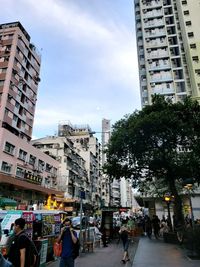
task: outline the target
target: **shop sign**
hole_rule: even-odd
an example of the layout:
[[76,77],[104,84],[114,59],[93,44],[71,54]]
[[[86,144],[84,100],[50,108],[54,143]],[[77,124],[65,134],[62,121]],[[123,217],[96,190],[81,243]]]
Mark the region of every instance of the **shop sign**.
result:
[[42,181],[42,177],[34,175],[31,173],[25,173],[25,176],[24,177],[28,182],[36,184],[41,185]]

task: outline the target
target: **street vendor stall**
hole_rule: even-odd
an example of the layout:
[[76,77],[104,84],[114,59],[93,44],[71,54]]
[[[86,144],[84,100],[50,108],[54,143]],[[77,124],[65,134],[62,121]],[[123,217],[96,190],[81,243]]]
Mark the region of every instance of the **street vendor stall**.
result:
[[13,234],[13,225],[16,219],[20,218],[20,217],[24,218],[26,222],[25,229],[26,234],[32,239],[33,229],[33,224],[34,216],[32,212],[28,211],[12,210],[8,210],[10,211],[7,211],[1,223],[2,233],[2,238],[0,244],[1,251],[3,255],[7,255],[8,245],[8,240],[11,234]]
[[53,245],[60,232],[61,223],[62,223],[64,217],[67,216],[67,213],[62,211],[52,210],[35,210],[37,211],[33,211],[35,218],[34,222],[33,223],[33,236],[35,240],[38,239],[47,239],[48,241],[47,256],[47,262],[54,259],[53,250]]

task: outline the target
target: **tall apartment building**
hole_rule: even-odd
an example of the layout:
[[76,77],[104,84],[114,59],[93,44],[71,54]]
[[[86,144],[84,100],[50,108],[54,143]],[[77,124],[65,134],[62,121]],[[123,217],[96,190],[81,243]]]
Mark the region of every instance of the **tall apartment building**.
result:
[[[106,174],[102,174],[101,185],[101,205],[107,207],[110,205],[111,205],[111,187],[112,185],[110,181],[108,176]],[[103,120],[102,118],[102,167],[106,162],[106,153],[104,152],[106,148],[110,138],[111,132],[111,127],[110,120],[104,118]]]
[[23,27],[18,21],[17,23],[0,24],[0,51],[1,55],[0,62],[0,101],[1,105],[0,114],[0,126],[7,129],[16,135],[28,141],[31,140],[37,94],[38,84],[40,80],[39,75],[41,58],[37,52],[35,47],[30,41],[30,37]]
[[18,202],[27,205],[37,203],[44,203],[45,199],[50,195],[60,193],[56,189],[57,172],[59,163],[54,159],[38,150],[31,145],[29,141],[31,140],[37,95],[38,85],[40,80],[39,75],[41,58],[35,47],[31,42],[29,35],[23,27],[20,22],[0,24],[0,196],[15,198]]
[[170,99],[174,102],[181,101],[188,95],[198,100],[200,96],[200,37],[199,20],[200,8],[199,1],[193,0],[134,0],[135,8],[135,21],[138,56],[139,74],[141,98],[142,106],[151,104],[152,94],[160,94]]

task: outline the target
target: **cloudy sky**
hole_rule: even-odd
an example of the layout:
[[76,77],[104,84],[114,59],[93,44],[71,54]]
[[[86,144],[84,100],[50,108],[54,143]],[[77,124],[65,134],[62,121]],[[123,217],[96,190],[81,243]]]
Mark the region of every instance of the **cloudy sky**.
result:
[[89,124],[93,131],[101,131],[101,124],[102,118],[110,119],[112,125],[125,115],[141,108],[139,91],[137,57],[134,22],[134,13],[133,0],[0,0],[1,23],[16,21],[20,21],[31,37],[31,42],[35,44],[42,56],[42,59],[39,89],[34,126],[33,136],[38,138],[43,136],[55,134],[57,130],[58,123],[62,121],[69,121],[73,124]]

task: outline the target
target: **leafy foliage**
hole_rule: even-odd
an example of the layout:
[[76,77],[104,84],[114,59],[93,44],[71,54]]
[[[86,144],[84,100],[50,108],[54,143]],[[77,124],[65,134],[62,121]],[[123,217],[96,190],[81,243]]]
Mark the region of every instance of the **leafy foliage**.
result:
[[148,191],[149,185],[154,185],[154,189],[161,193],[163,188],[173,194],[175,198],[177,206],[177,215],[181,221],[181,200],[178,193],[178,189],[187,178],[192,178],[194,182],[200,182],[200,107],[198,103],[187,97],[183,103],[179,102],[174,104],[163,97],[159,95],[154,95],[152,106],[146,106],[142,111],[136,111],[132,114],[126,116],[120,120],[114,125],[112,134],[107,151],[107,162],[103,169],[113,178],[117,178],[124,177],[133,179],[133,185],[143,191]]

